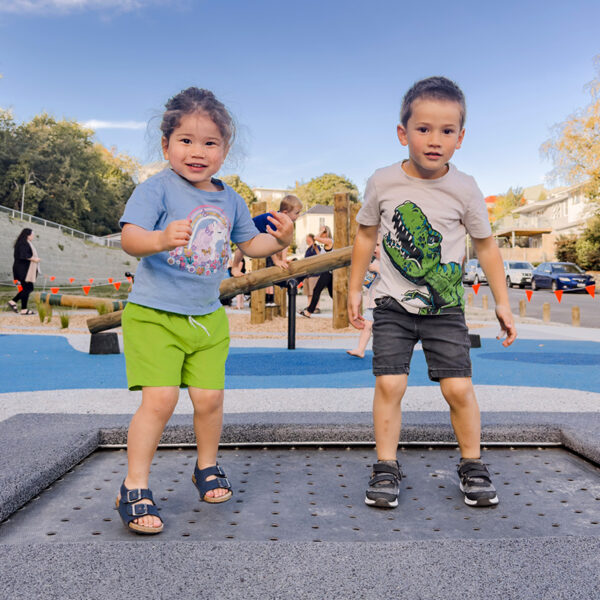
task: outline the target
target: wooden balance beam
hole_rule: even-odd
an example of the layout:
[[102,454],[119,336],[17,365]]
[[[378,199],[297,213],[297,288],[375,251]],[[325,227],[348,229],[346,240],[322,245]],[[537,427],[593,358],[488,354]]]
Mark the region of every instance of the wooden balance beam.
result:
[[81,308],[91,308],[96,309],[100,306],[104,305],[109,312],[118,311],[123,309],[128,302],[125,300],[113,300],[109,298],[76,295],[56,294],[45,292],[35,292],[32,296],[35,303],[45,303],[56,306],[74,307]]
[[[304,259],[291,262],[287,270],[277,266],[265,268],[239,277],[234,277],[223,280],[220,286],[220,300],[232,298],[241,293],[246,293],[294,278],[295,279],[348,266],[351,261],[352,246],[343,248]],[[97,333],[120,326],[122,310],[87,319],[87,323],[90,333]]]

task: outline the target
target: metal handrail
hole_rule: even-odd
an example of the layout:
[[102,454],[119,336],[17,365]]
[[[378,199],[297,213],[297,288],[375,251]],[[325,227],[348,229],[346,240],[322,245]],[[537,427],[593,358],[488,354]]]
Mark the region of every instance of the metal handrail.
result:
[[25,213],[22,213],[18,210],[0,205],[0,212],[8,214],[12,219],[16,219],[28,223],[33,223],[44,226],[57,229],[68,235],[88,241],[101,246],[112,247],[120,247],[120,240],[116,239],[110,239],[85,233],[76,229]]

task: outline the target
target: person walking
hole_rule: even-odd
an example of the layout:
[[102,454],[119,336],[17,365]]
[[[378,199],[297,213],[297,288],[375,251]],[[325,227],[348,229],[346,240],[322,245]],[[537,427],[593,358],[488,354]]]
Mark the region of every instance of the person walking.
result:
[[[39,267],[40,259],[35,248],[32,243],[35,233],[29,228],[24,228],[20,233],[14,244],[14,251],[13,274],[14,280],[19,281],[21,289],[13,299],[8,301],[10,308],[16,313],[24,315],[32,315],[35,313],[27,307],[29,297],[34,288],[35,282],[39,273]],[[19,311],[17,302],[21,301],[21,311]]]

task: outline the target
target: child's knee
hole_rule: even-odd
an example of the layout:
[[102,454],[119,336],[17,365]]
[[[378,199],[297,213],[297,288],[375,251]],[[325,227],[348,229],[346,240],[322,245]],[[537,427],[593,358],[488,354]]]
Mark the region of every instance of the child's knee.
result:
[[448,378],[440,380],[440,384],[442,393],[445,399],[451,407],[462,407],[476,404],[476,398],[472,382],[470,378]]
[[197,389],[189,388],[189,392],[195,412],[199,412],[203,413],[217,411],[222,409],[224,397],[224,393],[223,390],[209,390],[205,389],[201,390]]

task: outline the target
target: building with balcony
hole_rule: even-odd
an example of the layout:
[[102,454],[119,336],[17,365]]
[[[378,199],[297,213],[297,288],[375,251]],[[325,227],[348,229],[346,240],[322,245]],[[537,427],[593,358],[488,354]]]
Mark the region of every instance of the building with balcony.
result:
[[568,187],[558,188],[545,197],[532,201],[514,210],[511,214],[496,221],[493,225],[493,232],[500,246],[502,255],[505,260],[525,260],[532,262],[555,260],[555,241],[559,235],[577,235],[582,232],[588,219],[593,215],[597,206],[589,201],[584,194],[584,183]]

